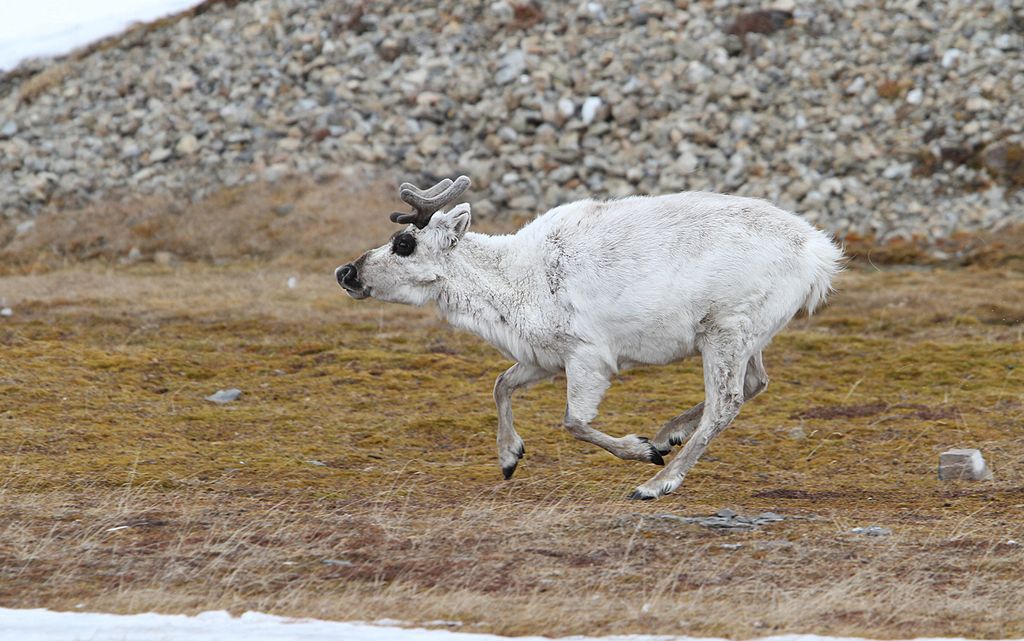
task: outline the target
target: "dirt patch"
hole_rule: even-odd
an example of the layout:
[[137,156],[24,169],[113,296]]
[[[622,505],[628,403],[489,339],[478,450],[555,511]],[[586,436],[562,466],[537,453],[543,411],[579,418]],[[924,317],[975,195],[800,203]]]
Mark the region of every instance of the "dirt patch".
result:
[[810,501],[821,500],[830,500],[842,498],[842,493],[829,491],[817,492],[795,489],[778,488],[774,489],[758,491],[751,495],[754,498],[779,499],[810,500]]
[[844,418],[859,418],[878,415],[889,407],[884,403],[866,403],[845,405],[823,406],[814,407],[791,415],[791,418],[817,419],[830,420]]

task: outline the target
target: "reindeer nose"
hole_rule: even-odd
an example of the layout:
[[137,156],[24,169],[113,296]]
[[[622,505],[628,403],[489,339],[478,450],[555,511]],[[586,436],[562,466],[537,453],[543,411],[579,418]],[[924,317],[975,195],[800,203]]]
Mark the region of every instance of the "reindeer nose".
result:
[[336,278],[339,284],[344,288],[347,282],[351,283],[351,282],[356,280],[357,270],[355,266],[351,264],[346,264],[336,269]]

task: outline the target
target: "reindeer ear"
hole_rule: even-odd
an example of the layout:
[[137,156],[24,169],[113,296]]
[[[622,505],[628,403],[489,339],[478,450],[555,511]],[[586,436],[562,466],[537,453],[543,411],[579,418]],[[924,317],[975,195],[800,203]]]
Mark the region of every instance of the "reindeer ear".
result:
[[[470,227],[471,221],[471,206],[467,203],[463,203],[454,207],[443,215],[443,223],[449,236],[450,242],[450,246],[454,246],[463,237]],[[442,214],[436,214],[435,217],[440,217]]]

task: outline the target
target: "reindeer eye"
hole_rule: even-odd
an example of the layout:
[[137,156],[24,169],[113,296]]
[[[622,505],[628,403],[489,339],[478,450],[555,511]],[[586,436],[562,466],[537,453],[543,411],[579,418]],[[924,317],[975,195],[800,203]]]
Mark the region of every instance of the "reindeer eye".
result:
[[392,248],[393,253],[403,257],[409,256],[414,252],[416,244],[415,238],[408,233],[397,235],[393,241]]

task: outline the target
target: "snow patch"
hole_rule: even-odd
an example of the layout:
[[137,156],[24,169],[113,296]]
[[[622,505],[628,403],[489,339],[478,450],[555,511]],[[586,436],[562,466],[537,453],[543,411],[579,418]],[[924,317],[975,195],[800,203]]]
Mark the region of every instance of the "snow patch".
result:
[[67,54],[76,48],[122,31],[133,23],[149,21],[199,5],[199,0],[33,0],[28,2],[4,1],[0,26],[0,71],[10,70],[26,58]]
[[[389,625],[286,618],[249,611],[236,619],[223,611],[206,612],[193,616],[148,613],[132,615],[76,612],[55,612],[43,609],[24,610],[0,608],[0,638],[22,641],[121,641],[128,639],[135,641],[504,641],[514,638],[493,635],[436,630],[402,628]],[[693,637],[653,635],[621,635],[601,637],[564,637],[567,641],[699,641]],[[810,635],[781,635],[766,638],[762,641],[855,641],[848,639]],[[544,637],[514,637],[517,641],[551,641]],[[452,627],[458,622],[436,622]]]

